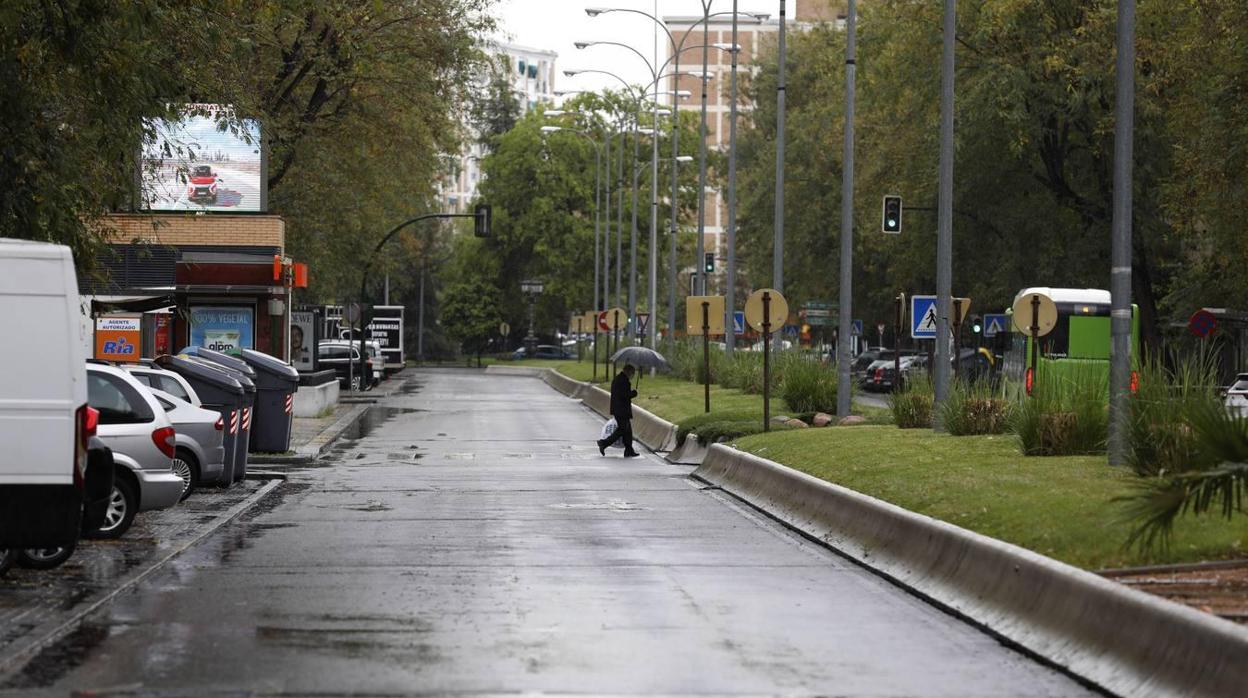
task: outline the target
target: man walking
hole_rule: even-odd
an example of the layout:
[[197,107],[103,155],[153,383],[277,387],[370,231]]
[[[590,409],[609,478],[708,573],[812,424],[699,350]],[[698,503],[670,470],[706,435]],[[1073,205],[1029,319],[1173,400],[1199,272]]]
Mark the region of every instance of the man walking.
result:
[[630,380],[635,372],[635,367],[631,365],[625,365],[613,380],[611,388],[610,407],[610,412],[617,422],[617,427],[614,433],[606,440],[598,440],[597,445],[601,455],[605,455],[605,449],[619,439],[623,439],[625,450],[623,455],[627,458],[636,457],[641,455],[634,451],[631,424],[632,413],[631,399],[637,395],[636,391],[631,389]]

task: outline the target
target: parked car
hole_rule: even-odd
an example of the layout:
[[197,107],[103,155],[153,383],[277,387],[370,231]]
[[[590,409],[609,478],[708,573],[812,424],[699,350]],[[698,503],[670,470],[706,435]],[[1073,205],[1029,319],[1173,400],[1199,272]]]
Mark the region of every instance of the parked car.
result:
[[170,420],[154,395],[125,370],[107,364],[87,363],[87,388],[89,405],[100,411],[98,435],[112,450],[117,465],[115,481],[103,525],[90,533],[98,537],[113,538],[121,536],[130,526],[139,511],[171,507],[179,501],[183,490],[183,480],[173,470],[173,459],[176,454],[176,433]]
[[209,165],[197,165],[192,168],[190,173],[187,194],[187,198],[190,202],[215,204],[218,200],[218,186],[219,182],[216,174]]
[[72,254],[68,247],[37,242],[0,239],[0,302],[12,340],[0,343],[0,396],[0,442],[5,450],[0,462],[0,551],[0,567],[6,567],[24,556],[24,551],[62,550],[52,562],[59,564],[70,556],[80,534],[92,435],[98,414],[88,405],[87,375],[83,368],[85,339],[80,318],[78,289]]
[[876,347],[867,349],[860,353],[853,361],[851,365],[851,372],[854,374],[862,374],[873,363],[877,361],[893,360],[896,354],[895,350],[881,347]]
[[538,345],[531,357],[525,347],[521,347],[513,352],[513,360],[519,360],[527,358],[564,360],[575,358],[575,354],[561,347],[553,345]]
[[[84,499],[82,515],[81,531],[85,533],[99,527],[104,521],[114,480],[115,464],[111,451],[98,436],[92,435],[88,443],[88,457],[84,483]],[[10,554],[0,550],[0,577],[14,563],[23,568],[46,570],[54,568],[69,560],[76,548],[75,544],[16,549]],[[98,418],[98,412],[92,409],[93,419]],[[94,435],[95,424],[89,427]]]
[[176,445],[173,461],[173,471],[183,480],[183,489],[180,500],[185,500],[203,482],[220,482],[224,474],[225,461],[224,442],[224,417],[218,412],[201,408],[159,389],[148,388],[170,419],[175,431]]
[[1224,403],[1227,409],[1237,416],[1242,417],[1248,417],[1248,373],[1239,373],[1235,381],[1226,392],[1225,401]]
[[323,370],[334,370],[342,387],[356,391],[373,387],[379,379],[372,359],[366,359],[365,370],[370,380],[363,380],[359,374],[360,359],[358,343],[350,344],[346,341],[334,340],[326,340],[318,343],[318,362]]
[[901,378],[899,382],[895,377],[896,363],[893,359],[881,360],[873,363],[874,368],[869,374],[870,384],[869,389],[878,392],[890,392],[900,386],[904,386],[906,382],[918,375],[925,374],[927,365],[927,357],[923,355],[902,356],[900,362]]
[[162,369],[153,364],[126,364],[119,366],[127,371],[145,386],[163,391],[196,407],[202,407],[202,402],[194,389],[186,379],[178,373]]

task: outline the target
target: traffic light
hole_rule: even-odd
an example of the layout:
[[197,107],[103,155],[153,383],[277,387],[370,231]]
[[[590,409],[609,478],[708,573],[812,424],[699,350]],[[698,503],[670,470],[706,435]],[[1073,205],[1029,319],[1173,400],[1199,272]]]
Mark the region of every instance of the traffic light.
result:
[[894,195],[887,195],[883,197],[882,214],[882,233],[899,234],[902,229],[902,197]]
[[715,270],[715,254],[709,252],[704,254],[704,269],[706,273],[713,273]]
[[478,204],[474,210],[474,233],[475,237],[488,238],[492,236],[492,213],[491,206],[487,204]]
[[982,317],[978,315],[974,315],[970,317],[971,323],[971,327],[973,334],[978,335],[982,333],[983,327]]

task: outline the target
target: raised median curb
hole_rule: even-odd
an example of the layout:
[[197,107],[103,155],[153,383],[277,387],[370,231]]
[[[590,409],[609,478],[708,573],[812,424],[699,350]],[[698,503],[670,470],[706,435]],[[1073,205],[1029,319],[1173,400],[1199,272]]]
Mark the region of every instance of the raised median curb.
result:
[[1248,686],[1248,629],[1187,607],[1145,594],[1034,552],[919,514],[717,443],[692,475],[735,496],[902,585],[1068,671],[1111,692],[1126,696],[1242,696]]

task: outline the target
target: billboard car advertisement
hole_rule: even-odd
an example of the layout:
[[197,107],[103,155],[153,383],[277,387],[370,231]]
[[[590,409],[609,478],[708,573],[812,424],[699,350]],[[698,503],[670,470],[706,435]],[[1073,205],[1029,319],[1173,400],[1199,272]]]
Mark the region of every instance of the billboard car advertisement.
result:
[[175,121],[159,119],[151,120],[152,137],[144,144],[141,161],[141,209],[154,211],[193,211],[264,212],[267,206],[265,166],[259,121],[236,119],[230,105],[192,104],[185,107],[183,117]]
[[218,306],[191,306],[190,311],[190,345],[225,352],[229,352],[244,348],[254,348],[253,332],[254,328],[254,308],[241,306],[236,307]]
[[403,331],[404,327],[404,306],[374,306],[372,320],[367,327],[369,339],[379,342],[386,366],[402,366],[404,362]]
[[95,345],[94,358],[103,360],[133,362],[137,361],[140,355],[141,331],[141,321],[139,317],[101,317],[96,319],[95,330]]

